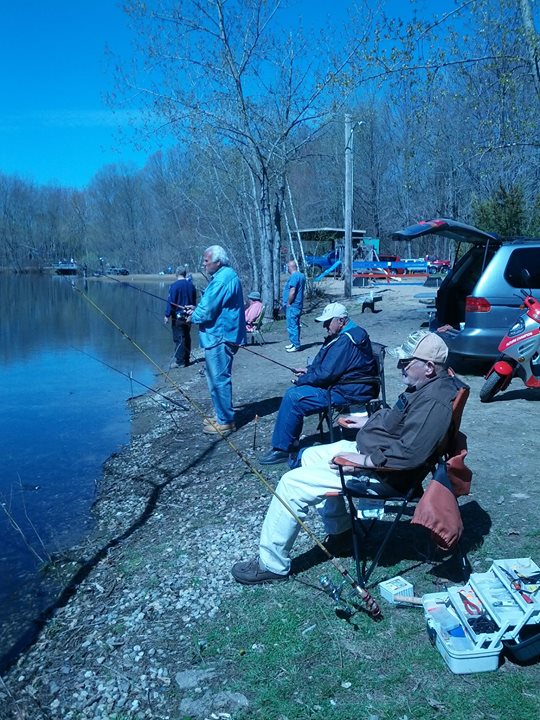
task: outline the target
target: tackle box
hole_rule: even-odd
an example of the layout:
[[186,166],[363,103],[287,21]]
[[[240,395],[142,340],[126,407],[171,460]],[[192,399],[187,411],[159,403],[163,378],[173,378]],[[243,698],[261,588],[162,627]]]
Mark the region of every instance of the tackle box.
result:
[[457,674],[490,671],[498,669],[500,656],[503,651],[512,659],[518,662],[529,662],[540,657],[540,568],[530,558],[496,559],[487,573],[472,573],[467,584],[460,587],[451,587],[445,592],[425,594],[422,599],[429,637],[440,653],[452,672]]

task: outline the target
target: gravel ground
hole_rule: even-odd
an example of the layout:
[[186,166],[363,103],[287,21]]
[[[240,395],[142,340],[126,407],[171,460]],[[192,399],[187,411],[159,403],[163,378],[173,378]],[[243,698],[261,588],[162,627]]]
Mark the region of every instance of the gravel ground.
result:
[[[133,434],[131,445],[107,461],[95,511],[98,529],[85,547],[73,551],[70,558],[59,565],[58,572],[76,577],[36,640],[0,680],[0,718],[62,719],[227,718],[249,705],[247,697],[228,691],[226,683],[211,669],[199,669],[200,649],[192,642],[199,622],[217,615],[222,601],[244,592],[230,577],[231,562],[255,555],[260,527],[269,496],[240,455],[251,461],[267,449],[279,400],[292,379],[289,371],[242,349],[235,358],[234,385],[239,430],[226,441],[201,434],[201,414],[183,398],[185,393],[207,414],[210,410],[201,354],[190,368],[171,371],[172,385],[161,378],[157,385],[172,401],[150,394],[132,400]],[[529,484],[530,459],[516,452],[510,475],[503,469],[508,460],[504,448],[508,430],[508,412],[514,413],[513,448],[525,447],[529,440],[522,413],[534,413],[533,398],[516,386],[517,394],[501,415],[499,402],[485,407],[470,400],[463,425],[469,437],[473,469],[480,465],[477,483],[494,514],[505,512],[498,529],[510,557],[512,540],[527,520],[527,508],[538,507],[538,490]],[[356,303],[352,314],[377,341],[395,345],[419,326],[418,301],[413,296],[424,288],[398,286],[385,293],[380,312],[360,314]],[[316,310],[304,316],[303,351],[297,355],[286,355],[283,323],[276,323],[265,333],[267,344],[254,350],[287,365],[301,366],[308,355],[316,355],[322,328],[313,322]],[[387,396],[392,403],[400,387],[398,373],[387,363]],[[265,473],[274,485],[284,468],[277,465]],[[295,552],[311,547],[309,539],[301,536]],[[466,377],[477,394],[482,378]],[[329,282],[325,291],[338,295],[340,286]],[[315,421],[312,417],[305,426],[313,433]]]

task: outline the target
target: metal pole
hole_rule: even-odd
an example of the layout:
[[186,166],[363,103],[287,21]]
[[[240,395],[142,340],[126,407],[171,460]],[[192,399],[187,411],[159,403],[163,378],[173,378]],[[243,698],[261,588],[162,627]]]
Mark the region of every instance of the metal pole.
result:
[[344,210],[344,254],[342,266],[344,281],[344,298],[352,298],[352,210],[353,188],[353,128],[350,114],[345,114],[345,187]]

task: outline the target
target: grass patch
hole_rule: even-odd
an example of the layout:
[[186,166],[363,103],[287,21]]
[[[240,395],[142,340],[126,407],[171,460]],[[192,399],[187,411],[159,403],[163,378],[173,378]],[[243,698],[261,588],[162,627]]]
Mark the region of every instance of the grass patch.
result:
[[521,668],[506,662],[497,672],[466,675],[453,675],[428,639],[421,609],[384,606],[384,620],[376,623],[360,611],[348,622],[335,616],[332,600],[318,589],[319,567],[302,575],[302,580],[274,586],[242,589],[239,595],[223,606],[219,615],[193,639],[194,647],[203,645],[202,662],[219,667],[220,675],[230,690],[243,693],[250,700],[250,707],[241,717],[259,717],[265,720],[303,720],[307,718],[401,720],[430,720],[441,715],[447,720],[510,720],[536,715],[538,706],[539,666]]

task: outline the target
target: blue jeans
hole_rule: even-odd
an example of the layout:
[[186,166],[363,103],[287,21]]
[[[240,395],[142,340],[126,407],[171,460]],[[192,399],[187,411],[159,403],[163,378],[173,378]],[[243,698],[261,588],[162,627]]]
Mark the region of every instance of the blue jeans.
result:
[[287,330],[290,342],[295,348],[300,349],[300,318],[302,309],[294,306],[286,306],[286,322]]
[[219,424],[228,424],[234,422],[234,414],[232,398],[232,384],[231,379],[233,358],[238,348],[225,343],[221,343],[205,350],[206,371],[207,381],[214,410]]
[[[328,404],[327,389],[307,385],[303,386],[296,386],[288,389],[283,397],[274,428],[271,447],[285,451],[291,450],[295,442],[299,440],[302,430],[304,417],[318,412],[327,408]],[[338,391],[332,391],[332,401],[338,403],[347,401]]]

